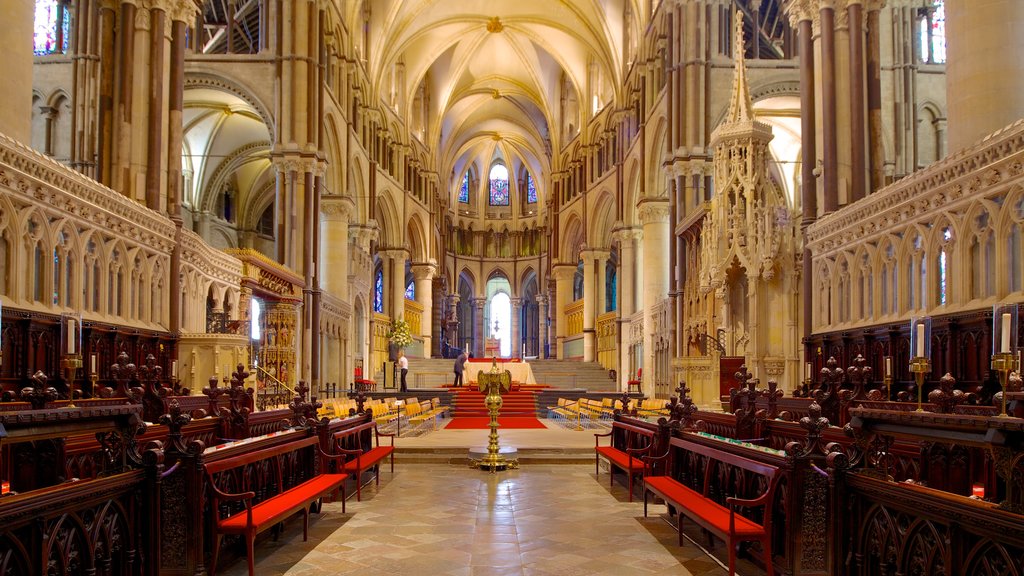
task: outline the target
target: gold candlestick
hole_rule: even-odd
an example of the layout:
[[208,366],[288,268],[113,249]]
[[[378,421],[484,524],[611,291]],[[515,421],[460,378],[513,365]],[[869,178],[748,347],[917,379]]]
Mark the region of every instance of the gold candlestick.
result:
[[68,388],[69,402],[67,407],[72,408],[76,407],[74,403],[74,394],[75,390],[74,383],[74,378],[77,371],[82,365],[82,359],[80,355],[76,354],[70,354],[63,357],[61,364],[62,368],[65,372],[65,376]]
[[924,412],[923,405],[923,388],[926,374],[931,372],[930,361],[928,357],[922,356],[912,358],[910,365],[910,370],[914,375],[917,387],[918,399],[918,407],[916,412]]
[[1002,391],[1001,411],[998,417],[1009,417],[1007,410],[1007,401],[1008,381],[1010,373],[1017,370],[1017,358],[1015,354],[1007,352],[992,354],[991,364],[991,368],[997,372]]

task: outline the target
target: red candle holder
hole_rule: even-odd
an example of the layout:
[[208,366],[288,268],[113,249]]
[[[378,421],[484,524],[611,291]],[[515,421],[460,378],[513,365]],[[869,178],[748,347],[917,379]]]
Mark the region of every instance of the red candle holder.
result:
[[975,483],[972,487],[972,496],[979,499],[984,499],[985,495],[985,488],[984,484],[980,483]]

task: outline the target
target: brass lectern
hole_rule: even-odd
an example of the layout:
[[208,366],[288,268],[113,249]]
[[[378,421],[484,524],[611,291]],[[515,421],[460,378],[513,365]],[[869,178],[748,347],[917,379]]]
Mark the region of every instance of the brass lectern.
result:
[[489,372],[478,371],[478,381],[479,391],[486,394],[485,402],[490,418],[489,426],[490,430],[487,451],[485,455],[481,453],[482,458],[475,459],[476,451],[471,451],[471,466],[486,470],[495,471],[518,467],[517,450],[500,450],[498,439],[498,417],[503,401],[500,394],[508,392],[511,388],[511,373],[507,370],[500,370],[497,365],[496,360],[492,360],[492,366]]

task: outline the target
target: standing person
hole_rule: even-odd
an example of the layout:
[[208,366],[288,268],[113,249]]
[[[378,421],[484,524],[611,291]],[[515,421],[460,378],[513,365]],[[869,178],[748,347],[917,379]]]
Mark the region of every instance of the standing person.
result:
[[465,362],[467,361],[467,355],[465,351],[462,351],[456,359],[454,365],[454,371],[455,377],[453,387],[461,387],[463,384],[463,375]]
[[408,359],[401,349],[398,353],[398,364],[401,371],[401,381],[400,392],[407,392]]

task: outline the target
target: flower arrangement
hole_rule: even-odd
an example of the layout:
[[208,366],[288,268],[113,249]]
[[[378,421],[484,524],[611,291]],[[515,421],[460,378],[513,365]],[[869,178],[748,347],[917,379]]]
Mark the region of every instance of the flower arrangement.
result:
[[404,348],[412,344],[413,338],[408,323],[402,319],[392,320],[387,337],[389,341],[400,348]]

